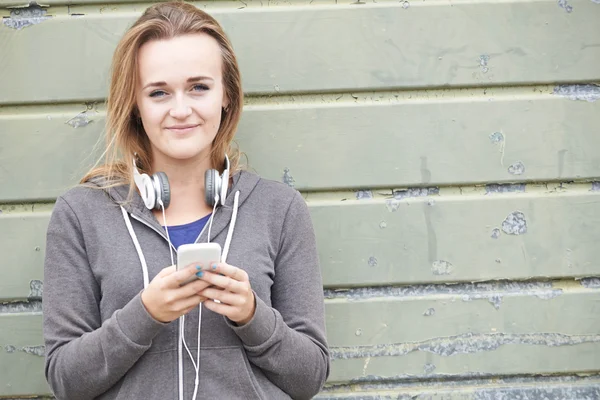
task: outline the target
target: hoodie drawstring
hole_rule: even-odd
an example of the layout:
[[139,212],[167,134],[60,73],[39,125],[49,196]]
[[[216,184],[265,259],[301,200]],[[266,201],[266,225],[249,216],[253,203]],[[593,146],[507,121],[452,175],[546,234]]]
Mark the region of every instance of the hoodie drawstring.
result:
[[[146,261],[136,234],[131,223],[129,215],[125,209],[121,206],[122,214],[130,236],[132,240],[142,267],[143,278],[144,282],[144,290],[149,286],[149,275]],[[235,226],[239,204],[239,191],[236,191],[234,198],[233,213],[230,221],[225,243],[221,257],[221,262],[226,263],[227,258]],[[185,319],[183,315],[179,320],[178,357],[178,367],[179,399],[183,400],[183,371],[182,342],[184,342],[184,335],[183,335]],[[194,388],[193,399],[195,399],[197,394],[198,386],[200,351],[200,333],[201,327],[202,305],[199,305],[198,328],[198,340],[197,359],[198,363],[195,363],[186,343],[186,348],[196,371],[195,390]],[[169,238],[167,238],[171,249],[172,245]],[[213,212],[210,223],[212,223]],[[209,228],[209,237],[210,235],[210,226]],[[207,241],[210,242],[210,236]],[[171,253],[172,261],[173,263],[173,258]]]

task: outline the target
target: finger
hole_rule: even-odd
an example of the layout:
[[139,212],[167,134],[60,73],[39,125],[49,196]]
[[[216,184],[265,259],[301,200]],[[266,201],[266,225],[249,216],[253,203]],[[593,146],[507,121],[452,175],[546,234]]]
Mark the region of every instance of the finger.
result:
[[193,309],[195,307],[203,301],[206,300],[206,297],[199,295],[195,295],[181,300],[177,302],[174,306],[174,311],[177,312],[181,312],[186,310],[189,308]]
[[211,286],[211,283],[199,279],[190,283],[175,289],[178,293],[177,295],[183,298],[198,294],[202,291]]
[[198,272],[199,272],[198,266],[195,264],[191,264],[178,271],[174,272],[165,278],[168,280],[168,287],[176,287],[180,285],[186,281]]
[[236,293],[243,293],[247,291],[248,283],[235,280],[227,276],[219,275],[215,273],[204,271],[203,275],[200,279],[225,290]]
[[232,317],[236,315],[236,308],[229,305],[208,300],[204,302],[204,307],[214,312],[227,317],[233,320]]
[[213,287],[203,290],[198,294],[212,300],[217,300],[227,305],[236,306],[240,306],[244,304],[244,298],[237,294],[222,290]]
[[208,269],[212,272],[224,275],[229,277],[237,281],[248,281],[249,279],[247,274],[244,270],[234,266],[224,263],[211,263]]
[[176,266],[174,265],[172,265],[161,270],[156,276],[157,277],[161,277],[161,278],[169,275],[176,271]]

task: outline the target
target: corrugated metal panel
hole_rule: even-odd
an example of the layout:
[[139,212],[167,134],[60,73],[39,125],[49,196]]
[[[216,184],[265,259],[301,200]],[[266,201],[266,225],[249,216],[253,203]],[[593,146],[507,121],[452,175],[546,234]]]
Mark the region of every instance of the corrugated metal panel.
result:
[[[219,18],[234,41],[241,63],[247,99],[238,139],[253,168],[265,177],[283,181],[301,190],[308,202],[317,234],[326,295],[327,324],[333,359],[332,377],[318,399],[589,399],[600,398],[600,251],[597,244],[600,233],[600,143],[600,68],[600,5],[597,0],[423,1],[259,1],[196,2]],[[148,4],[139,2],[49,0],[50,7],[7,8],[27,5],[13,0],[0,0],[0,123],[0,303],[0,398],[49,395],[43,374],[41,321],[42,273],[46,227],[54,198],[75,182],[100,152],[92,149],[102,135],[108,63],[115,44],[125,29]]]

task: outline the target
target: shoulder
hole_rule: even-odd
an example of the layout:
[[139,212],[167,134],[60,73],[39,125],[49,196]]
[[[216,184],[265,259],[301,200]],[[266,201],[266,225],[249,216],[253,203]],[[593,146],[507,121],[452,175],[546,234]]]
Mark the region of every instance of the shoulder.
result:
[[53,213],[60,213],[69,212],[80,216],[84,215],[89,217],[100,214],[111,209],[118,209],[118,204],[110,193],[115,189],[107,189],[98,187],[91,184],[80,184],[71,188],[57,198]]

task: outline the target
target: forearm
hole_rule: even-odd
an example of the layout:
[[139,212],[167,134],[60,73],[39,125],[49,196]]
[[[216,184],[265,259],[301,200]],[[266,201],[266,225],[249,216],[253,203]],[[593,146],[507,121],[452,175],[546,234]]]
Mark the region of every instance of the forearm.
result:
[[[84,333],[70,341],[65,333],[70,327],[61,326],[60,317],[53,319],[50,311],[50,319],[45,320],[44,327],[48,353],[46,357],[46,376],[51,388],[58,399],[91,399],[105,392],[118,382],[137,361],[150,347],[155,336],[164,325],[152,319],[143,306],[139,294],[122,309],[117,311],[96,330]],[[50,310],[53,304],[48,304]]]
[[320,391],[329,373],[329,357],[326,344],[320,342],[318,338],[311,335],[308,328],[305,333],[301,326],[293,329],[285,323],[280,313],[263,302],[260,298],[256,297],[256,308],[255,315],[249,323],[239,327],[229,323],[243,342],[249,361],[261,369],[270,380],[294,399],[300,399],[311,398]]

